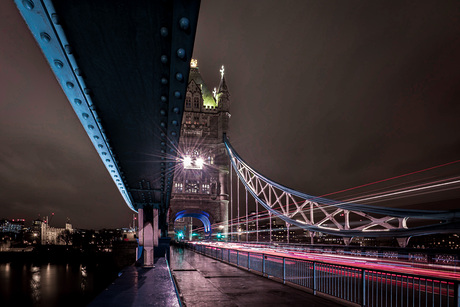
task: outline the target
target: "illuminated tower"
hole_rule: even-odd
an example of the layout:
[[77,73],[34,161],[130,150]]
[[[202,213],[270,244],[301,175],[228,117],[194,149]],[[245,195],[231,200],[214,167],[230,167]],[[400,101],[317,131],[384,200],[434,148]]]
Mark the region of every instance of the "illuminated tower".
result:
[[229,110],[229,94],[224,75],[224,67],[220,68],[221,76],[219,88],[211,92],[205,84],[199,71],[197,60],[192,60],[188,86],[185,101],[180,138],[179,142],[180,162],[175,170],[172,195],[170,205],[169,219],[170,231],[183,229],[188,232],[190,228],[187,223],[189,217],[197,218],[202,221],[205,228],[209,231],[208,225],[218,223],[217,229],[212,229],[214,234],[219,233],[225,235],[227,230],[229,178],[229,162],[223,142],[223,134],[227,132],[230,115]]

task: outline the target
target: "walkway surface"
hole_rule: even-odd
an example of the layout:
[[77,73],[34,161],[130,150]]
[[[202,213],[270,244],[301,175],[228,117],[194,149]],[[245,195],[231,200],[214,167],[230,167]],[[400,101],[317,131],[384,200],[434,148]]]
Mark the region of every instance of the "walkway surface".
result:
[[261,306],[267,307],[272,306],[305,306],[314,307],[341,306],[325,299],[265,278],[216,260],[179,247],[171,247],[171,268],[176,280],[183,304],[187,307],[199,306],[203,307],[210,306],[215,307],[248,306],[254,307]]
[[167,307],[180,307],[172,280],[171,280],[165,258],[155,259],[155,268],[146,268],[131,266],[124,269],[121,276],[114,281],[114,283],[92,301],[87,307],[104,307],[108,306],[113,307],[144,306]]

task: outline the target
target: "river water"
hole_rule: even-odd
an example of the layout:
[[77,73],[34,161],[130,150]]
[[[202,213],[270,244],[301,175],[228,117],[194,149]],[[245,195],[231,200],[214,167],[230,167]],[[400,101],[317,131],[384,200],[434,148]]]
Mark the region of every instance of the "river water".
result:
[[107,287],[117,276],[117,270],[112,267],[95,265],[69,264],[43,264],[39,265],[29,264],[12,263],[0,263],[0,306],[44,306],[48,307],[67,306],[86,306],[90,301]]

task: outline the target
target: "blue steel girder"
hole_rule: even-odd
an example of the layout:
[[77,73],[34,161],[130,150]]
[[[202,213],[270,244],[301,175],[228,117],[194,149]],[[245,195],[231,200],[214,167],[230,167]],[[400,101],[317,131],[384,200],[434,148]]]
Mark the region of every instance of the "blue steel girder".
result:
[[104,1],[82,0],[14,0],[17,6],[43,53],[76,114],[127,205],[134,211],[147,205],[160,209],[161,219],[165,222],[173,181],[173,171],[175,164],[185,95],[197,23],[200,0],[151,1],[147,0],[130,1],[120,0]]
[[[251,194],[268,212],[288,223],[313,232],[320,232],[345,237],[385,237],[389,236],[400,237],[406,237],[440,233],[451,233],[460,230],[460,210],[449,211],[413,210],[394,208],[389,208],[336,201],[324,198],[312,196],[286,187],[269,179],[253,169],[240,157],[230,144],[228,139],[224,134],[224,142],[232,165],[239,179]],[[350,213],[368,220],[367,224],[363,223],[357,227],[352,226],[349,218]],[[410,219],[424,220],[428,221],[432,220],[437,222],[426,225],[408,227],[406,222]],[[316,223],[315,212],[323,215]],[[334,217],[338,215],[343,215],[343,223]],[[325,223],[331,223],[333,227],[325,227]],[[280,208],[275,209],[275,205]],[[294,210],[290,210],[294,206]],[[398,225],[394,225],[395,221]]]

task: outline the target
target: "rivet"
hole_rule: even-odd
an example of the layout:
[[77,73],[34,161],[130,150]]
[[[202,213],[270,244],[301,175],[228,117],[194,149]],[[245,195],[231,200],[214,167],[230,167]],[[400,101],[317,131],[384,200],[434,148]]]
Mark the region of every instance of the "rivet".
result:
[[107,153],[105,152],[101,152],[102,155],[107,155]]
[[172,121],[173,125],[177,125],[176,126],[178,125],[178,121],[176,120],[174,120]]
[[163,156],[162,155],[161,160],[165,160],[165,157]]
[[161,36],[166,37],[168,34],[168,29],[166,27],[162,27],[160,30],[160,32]]
[[114,175],[115,178],[118,178],[118,175]]
[[179,112],[179,108],[178,107],[174,107],[173,110],[174,113],[178,114]]
[[91,89],[87,88],[85,88],[84,91],[86,95],[90,95],[91,93]]
[[74,103],[77,105],[81,105],[82,101],[81,100],[76,98],[75,100],[74,98]]
[[166,126],[165,122],[162,122],[160,123],[161,127],[165,127]]
[[86,113],[82,113],[82,117],[85,119],[88,119],[89,117],[90,116]]
[[160,135],[161,137],[165,137],[165,133],[163,132],[161,132]]
[[177,56],[182,59],[185,58],[185,50],[183,48],[179,48],[177,51]]
[[184,17],[179,20],[179,22],[180,28],[184,30],[187,30],[189,27],[190,22],[189,21],[187,18]]
[[164,155],[165,152],[164,148],[163,150],[162,148],[161,153],[163,153]]
[[161,57],[161,61],[164,65],[165,64],[168,62],[168,59],[166,55],[162,55]]
[[71,89],[74,88],[74,84],[71,82],[67,82],[66,84],[67,88]]
[[178,81],[182,81],[183,80],[183,76],[182,73],[178,72],[177,74],[176,72],[176,78]]
[[65,49],[67,53],[68,54],[72,54],[72,49],[70,45],[65,45]]
[[116,171],[115,170],[111,170],[112,173],[116,173]]
[[163,167],[159,170],[164,171],[165,171],[165,168]]
[[54,59],[54,64],[56,68],[61,69],[63,66],[64,65],[62,61],[61,63],[61,61],[56,59],[55,61]]
[[179,91],[175,91],[174,94],[175,97],[177,98],[181,98],[181,93]]
[[165,146],[167,144],[163,141],[159,144],[161,144],[161,146]]
[[109,162],[110,162],[110,159],[107,159],[104,161]]
[[120,182],[120,179],[117,179],[114,181],[119,182]]
[[167,97],[165,96],[161,96],[160,98],[162,102],[166,103],[167,101]]
[[163,162],[160,163],[161,166],[165,166],[165,163]]
[[174,149],[172,148],[170,148],[170,153],[174,153]]
[[86,126],[91,130],[95,129],[94,128],[94,127],[95,126],[91,125]]
[[168,83],[168,80],[165,78],[161,78],[161,82],[164,86],[165,85]]
[[48,43],[49,41],[50,43],[51,38],[49,34],[45,32],[41,32],[40,35],[40,37],[43,41]]
[[166,116],[166,111],[163,109],[161,109],[160,112],[160,114],[164,116],[165,114]]
[[120,182],[117,184],[121,186],[123,184]]
[[34,8],[34,4],[33,1],[29,0],[23,0],[22,3],[25,8],[29,10],[32,10]]
[[171,134],[172,136],[176,136],[178,134],[174,131],[172,131]]
[[102,149],[103,147],[103,145],[102,144],[98,144],[98,147]]
[[96,141],[97,139],[98,141],[99,137],[98,135],[94,135],[93,137]]
[[81,70],[79,68],[75,68],[75,70],[74,71],[77,76],[81,76]]
[[161,177],[164,177],[166,175],[163,173],[161,173]]
[[107,165],[111,168],[113,168],[113,165]]
[[54,12],[51,16],[52,20],[54,24],[59,25],[59,16],[55,13]]

